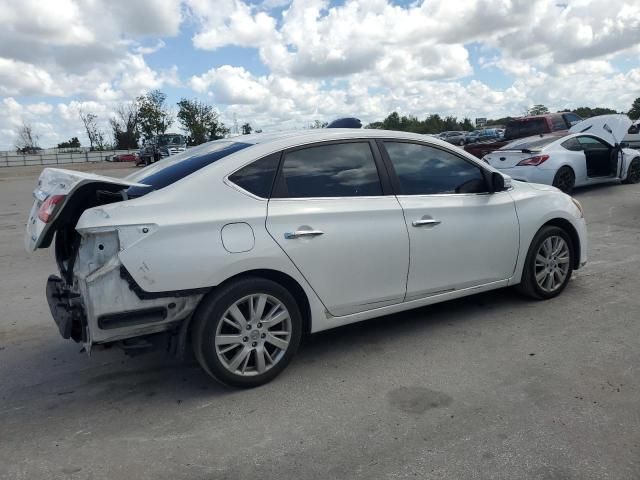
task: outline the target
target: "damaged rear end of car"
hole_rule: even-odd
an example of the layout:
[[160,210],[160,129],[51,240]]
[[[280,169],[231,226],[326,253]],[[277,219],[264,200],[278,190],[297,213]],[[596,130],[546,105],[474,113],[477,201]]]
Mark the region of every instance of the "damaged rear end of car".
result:
[[[140,288],[121,260],[121,254],[134,245],[153,235],[159,227],[153,223],[137,223],[132,216],[114,219],[107,206],[117,203],[126,208],[130,202],[127,192],[132,186],[143,190],[147,185],[125,180],[68,170],[48,168],[43,171],[34,192],[35,201],[28,219],[25,235],[25,246],[28,252],[49,247],[53,242],[59,274],[48,276],[46,294],[51,313],[62,336],[83,344],[88,352],[96,346],[118,345],[131,354],[161,346],[168,347],[176,353],[181,352],[179,326],[193,311],[204,293],[199,291],[161,292],[147,292]],[[141,270],[140,275],[152,275]],[[144,262],[139,268],[144,270]]]

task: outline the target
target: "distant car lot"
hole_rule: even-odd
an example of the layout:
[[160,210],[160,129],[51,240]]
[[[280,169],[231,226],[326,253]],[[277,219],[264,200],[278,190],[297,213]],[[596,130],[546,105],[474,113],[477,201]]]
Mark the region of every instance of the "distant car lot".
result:
[[[34,478],[152,479],[221,478],[607,478],[640,478],[640,420],[636,412],[640,399],[640,300],[636,292],[640,276],[640,185],[609,185],[584,189],[575,195],[584,206],[589,227],[589,264],[577,272],[563,296],[545,303],[524,301],[508,289],[342,328],[308,338],[290,367],[274,384],[238,393],[212,383],[193,361],[181,363],[159,355],[128,358],[116,350],[86,359],[76,346],[60,338],[43,296],[43,279],[56,267],[50,251],[27,256],[22,247],[23,224],[32,201],[31,191],[40,169],[0,169],[0,371],[1,479]],[[111,163],[109,175],[123,176],[134,169]]]

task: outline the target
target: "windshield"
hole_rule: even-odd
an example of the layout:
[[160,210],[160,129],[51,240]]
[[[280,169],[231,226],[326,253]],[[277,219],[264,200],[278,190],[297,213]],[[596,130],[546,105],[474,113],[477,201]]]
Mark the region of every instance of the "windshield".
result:
[[549,135],[547,136],[538,136],[520,139],[512,142],[499,149],[500,150],[540,150],[549,144],[561,138],[561,136],[555,135]]
[[127,191],[128,197],[138,197],[155,190],[163,188],[211,164],[220,159],[245,148],[252,146],[253,144],[221,140],[207,143],[187,150],[179,154],[164,159],[144,168],[140,171],[126,177],[127,180],[148,185],[147,187],[130,187]]
[[531,119],[514,121],[507,124],[504,136],[506,140],[527,137],[539,134],[547,133],[548,130],[546,122],[544,118],[535,118]]
[[157,137],[157,142],[159,146],[174,145],[180,145],[185,143],[181,135],[161,135]]

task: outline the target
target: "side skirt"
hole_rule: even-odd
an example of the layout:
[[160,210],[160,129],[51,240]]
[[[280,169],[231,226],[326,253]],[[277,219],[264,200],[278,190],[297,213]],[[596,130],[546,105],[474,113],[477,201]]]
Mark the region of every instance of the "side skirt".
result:
[[506,279],[486,284],[453,291],[436,294],[423,298],[357,313],[338,317],[329,316],[320,322],[314,321],[312,325],[311,333],[317,332],[386,315],[392,314],[458,298],[509,286],[510,279]]

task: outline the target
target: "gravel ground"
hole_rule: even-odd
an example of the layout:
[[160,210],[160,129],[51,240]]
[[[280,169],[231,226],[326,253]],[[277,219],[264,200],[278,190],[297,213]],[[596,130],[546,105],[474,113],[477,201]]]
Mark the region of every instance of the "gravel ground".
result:
[[[27,255],[22,246],[23,229],[39,169],[0,169],[0,479],[237,479],[241,478],[368,479],[639,479],[640,471],[640,185],[611,185],[579,191],[575,195],[584,205],[589,226],[589,261],[559,298],[545,302],[528,301],[510,290],[496,291],[309,336],[289,368],[271,384],[249,391],[232,391],[209,380],[192,360],[182,363],[158,353],[131,358],[114,349],[86,356],[77,344],[61,339],[49,314],[44,295],[45,279],[56,269],[50,250]],[[109,164],[109,175],[123,176],[133,169]]]

